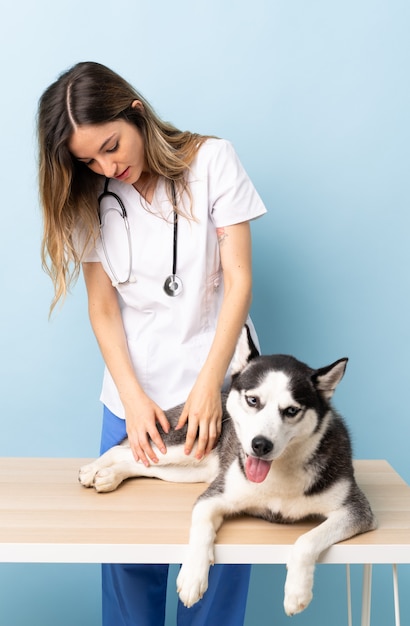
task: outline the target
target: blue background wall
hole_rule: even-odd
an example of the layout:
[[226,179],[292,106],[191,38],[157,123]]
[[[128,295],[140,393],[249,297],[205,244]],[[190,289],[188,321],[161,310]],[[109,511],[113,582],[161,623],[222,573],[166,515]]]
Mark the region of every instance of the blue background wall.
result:
[[[181,127],[230,138],[269,209],[269,215],[254,225],[254,315],[264,352],[289,352],[317,367],[346,355],[351,357],[347,374],[336,395],[337,407],[344,413],[353,431],[356,457],[385,458],[409,481],[408,441],[409,255],[409,35],[410,6],[407,0],[255,0],[139,1],[73,0],[69,3],[21,0],[3,10],[0,55],[2,86],[1,109],[1,279],[0,338],[2,400],[0,454],[4,456],[92,456],[97,453],[100,421],[99,392],[102,364],[87,318],[83,281],[49,323],[47,317],[52,288],[39,263],[41,224],[36,185],[35,117],[38,97],[62,70],[81,60],[95,60],[113,67],[138,87],[164,118]],[[98,565],[1,565],[0,570],[0,622],[1,626],[100,624]],[[256,566],[253,571],[246,625],[289,623],[282,610],[284,567]],[[343,566],[318,566],[314,603],[292,624],[345,625]],[[393,622],[393,610],[384,590],[391,591],[390,571],[378,566],[374,574],[373,625],[382,626]],[[361,567],[353,568],[355,616],[358,620]],[[410,587],[409,567],[399,567],[401,592]],[[410,622],[409,597],[402,592],[402,622]],[[175,624],[171,605],[167,626]]]

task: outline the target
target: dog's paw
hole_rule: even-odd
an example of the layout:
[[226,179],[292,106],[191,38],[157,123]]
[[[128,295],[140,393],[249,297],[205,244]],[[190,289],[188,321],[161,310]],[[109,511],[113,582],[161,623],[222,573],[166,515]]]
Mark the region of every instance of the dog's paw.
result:
[[101,469],[95,464],[89,464],[81,468],[79,474],[79,482],[86,487],[94,487],[97,492],[109,492],[115,490],[122,481],[123,478],[117,474],[113,468],[105,468]]
[[97,492],[109,492],[115,490],[120,484],[123,480],[123,476],[118,474],[113,467],[109,467],[100,470],[96,473],[94,481],[94,486]]
[[295,567],[291,568],[288,565],[288,572],[285,585],[284,605],[284,609],[287,615],[291,616],[301,612],[310,604],[313,596],[313,574],[314,568],[301,566],[296,568]]
[[98,471],[98,467],[93,463],[81,467],[79,471],[78,479],[81,484],[85,487],[93,487],[96,474]]
[[205,568],[205,571],[200,572],[201,567],[191,567],[187,564],[183,564],[177,578],[177,592],[182,603],[188,608],[192,606],[202,598],[208,587],[208,576],[209,566]]
[[288,616],[292,616],[303,611],[308,606],[312,599],[313,595],[311,590],[302,590],[300,589],[294,592],[290,591],[285,588],[284,607],[285,612]]

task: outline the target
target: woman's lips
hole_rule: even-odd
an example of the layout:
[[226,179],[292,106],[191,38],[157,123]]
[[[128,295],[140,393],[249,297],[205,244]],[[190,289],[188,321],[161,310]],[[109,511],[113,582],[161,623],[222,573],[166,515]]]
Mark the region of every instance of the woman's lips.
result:
[[116,179],[119,180],[123,180],[127,178],[128,177],[130,168],[128,167],[120,174],[115,176]]

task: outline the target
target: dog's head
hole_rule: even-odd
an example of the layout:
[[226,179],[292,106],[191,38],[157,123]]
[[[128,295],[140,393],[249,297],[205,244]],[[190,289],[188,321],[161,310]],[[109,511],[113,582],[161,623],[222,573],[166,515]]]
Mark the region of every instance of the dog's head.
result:
[[246,457],[245,469],[248,479],[254,482],[262,482],[268,474],[272,462],[291,449],[292,444],[305,442],[316,434],[320,435],[320,427],[329,412],[331,396],[344,374],[348,358],[341,359],[328,366],[315,370],[291,356],[283,355],[260,356],[250,336],[249,330],[246,326],[241,334],[231,366],[232,384],[227,403],[227,409]]

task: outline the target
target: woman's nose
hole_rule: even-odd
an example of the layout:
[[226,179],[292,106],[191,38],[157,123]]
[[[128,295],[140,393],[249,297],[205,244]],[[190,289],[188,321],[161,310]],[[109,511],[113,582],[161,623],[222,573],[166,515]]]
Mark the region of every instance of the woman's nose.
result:
[[101,166],[103,175],[107,178],[112,178],[115,176],[116,172],[116,164],[113,160],[109,158],[105,158],[105,159],[101,161]]

